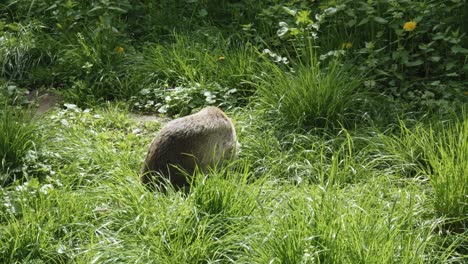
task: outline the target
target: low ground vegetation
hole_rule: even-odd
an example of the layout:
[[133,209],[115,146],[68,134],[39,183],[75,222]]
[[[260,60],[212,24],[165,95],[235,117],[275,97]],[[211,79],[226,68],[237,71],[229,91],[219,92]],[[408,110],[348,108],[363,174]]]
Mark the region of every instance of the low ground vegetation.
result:
[[[468,120],[467,98],[468,46],[467,29],[468,10],[466,1],[249,1],[58,1],[52,0],[10,1],[0,4],[0,234],[0,263],[204,263],[208,262],[257,263],[463,263],[468,261]],[[174,117],[188,114],[206,105],[220,105],[234,121],[241,146],[237,160],[204,174],[196,172],[193,186],[186,194],[169,188],[166,193],[151,192],[140,183],[138,174],[149,143],[162,126],[161,122],[143,122],[134,118],[135,112]],[[44,90],[58,94],[64,100],[58,107],[40,115],[34,113],[34,103],[28,94]]]

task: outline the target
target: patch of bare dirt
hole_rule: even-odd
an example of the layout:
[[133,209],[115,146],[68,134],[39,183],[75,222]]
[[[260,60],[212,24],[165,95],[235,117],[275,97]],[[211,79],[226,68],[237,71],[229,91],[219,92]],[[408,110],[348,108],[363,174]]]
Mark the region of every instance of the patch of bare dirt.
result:
[[35,110],[36,115],[41,115],[53,108],[58,106],[62,101],[61,97],[51,92],[43,91],[33,91],[35,92],[31,92],[28,96],[28,100],[32,102],[36,108],[37,106],[36,111]]

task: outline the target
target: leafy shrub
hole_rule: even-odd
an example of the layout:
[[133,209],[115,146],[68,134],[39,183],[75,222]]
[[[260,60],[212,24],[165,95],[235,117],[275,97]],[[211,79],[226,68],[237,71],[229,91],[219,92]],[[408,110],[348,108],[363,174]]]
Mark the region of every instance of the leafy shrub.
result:
[[199,83],[189,83],[171,88],[167,83],[163,84],[157,82],[140,91],[138,95],[131,98],[135,109],[144,112],[157,112],[169,115],[175,115],[179,114],[183,115],[190,114],[191,110],[207,105],[224,105],[229,106],[236,105],[238,101],[237,96],[237,90],[233,88],[223,87],[217,83],[213,83],[202,85]]
[[132,33],[137,39],[154,40],[160,39],[160,36],[169,34],[175,30],[189,32],[208,25],[221,25],[226,26],[246,23],[255,16],[255,7],[259,4],[252,0],[244,1],[214,0],[162,0],[158,1],[144,0],[140,0],[138,4],[133,5],[126,16],[127,21],[133,29]]
[[29,93],[27,89],[22,88],[18,87],[15,83],[6,81],[2,81],[0,78],[0,99],[1,105],[5,104],[10,105],[20,106],[28,104],[28,100],[27,96]]
[[[371,38],[363,39],[367,43],[358,52],[364,55],[365,59],[361,69],[375,73],[375,79],[381,84],[381,88],[394,96],[420,102],[424,104],[430,103],[436,100],[464,100],[461,87],[457,82],[466,79],[468,68],[466,61],[468,57],[468,50],[462,46],[466,36],[459,30],[460,24],[456,19],[463,20],[458,10],[466,7],[466,1],[453,1],[449,2],[431,1],[418,2],[410,1],[389,1],[388,4],[377,2],[366,7],[372,14],[362,21],[356,20],[364,15],[356,11],[355,18],[356,22],[355,31],[363,27],[369,30],[373,28]],[[350,5],[352,1],[348,1],[345,5]]]
[[450,1],[365,1],[342,0],[325,2],[293,4],[289,3],[279,3],[263,10],[264,19],[277,30],[278,37],[268,42],[278,46],[291,45],[296,48],[304,46],[304,40],[313,39],[315,45],[319,46],[322,54],[337,50],[346,49],[351,56],[357,58],[359,69],[373,77],[373,82],[384,92],[395,97],[409,100],[420,105],[446,105],[450,100],[465,101],[467,96],[463,94],[468,68],[467,60],[468,56],[466,26],[459,22],[468,19],[467,4],[466,0]]
[[[6,24],[10,30],[14,25],[21,29],[25,28],[30,30],[21,30],[17,29],[15,35],[5,31],[3,41],[8,41],[9,45],[3,45],[3,55],[0,47],[0,54],[4,58],[3,65],[8,65],[12,69],[5,72],[18,80],[63,87],[88,87],[84,89],[77,89],[68,94],[68,97],[84,99],[82,103],[103,98],[108,99],[128,94],[126,82],[122,77],[125,67],[124,58],[129,49],[123,40],[125,25],[119,18],[131,5],[126,1],[70,1],[42,0],[33,2],[17,1],[11,1],[7,7],[8,12],[16,15],[16,17],[4,19],[15,21],[20,17],[25,21],[31,21],[29,27],[22,27],[16,23]],[[40,62],[43,67],[35,67],[27,76],[23,73]]]
[[258,7],[264,5],[260,2],[251,0],[238,1],[224,0],[161,0],[157,1],[145,0],[132,1],[126,0],[122,1],[110,0],[103,1],[51,0],[38,0],[33,2],[12,0],[7,0],[7,4],[0,4],[0,10],[10,14],[6,18],[10,21],[18,19],[22,20],[35,19],[42,21],[52,32],[71,37],[78,32],[82,32],[88,27],[111,28],[115,31],[139,39],[150,41],[161,40],[161,36],[169,34],[174,30],[191,31],[197,28],[211,24],[235,27],[241,24],[249,23],[257,14]]
[[8,21],[23,20],[38,20],[44,23],[48,30],[66,37],[73,37],[77,32],[81,32],[88,27],[113,28],[116,31],[121,30],[125,24],[120,18],[121,15],[126,13],[131,6],[128,0],[120,1],[80,1],[72,0],[68,1],[58,0],[49,0],[25,1],[7,0],[8,4],[0,5],[0,10],[6,10],[11,16],[5,16]]

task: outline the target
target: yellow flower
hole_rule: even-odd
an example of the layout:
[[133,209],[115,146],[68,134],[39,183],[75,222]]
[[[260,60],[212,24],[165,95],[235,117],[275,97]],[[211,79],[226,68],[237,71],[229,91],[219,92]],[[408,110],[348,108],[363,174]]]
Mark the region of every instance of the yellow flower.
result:
[[352,47],[352,43],[350,42],[345,42],[344,44],[343,42],[342,48],[345,49],[350,49]]
[[123,53],[124,52],[124,48],[119,46],[120,47],[116,47],[115,50],[117,53]]
[[416,27],[416,22],[414,21],[408,21],[410,22],[406,22],[403,27],[404,30],[407,31],[413,31]]
[[225,57],[224,56],[220,56],[219,58],[218,56],[218,60],[223,61],[221,60],[225,60]]

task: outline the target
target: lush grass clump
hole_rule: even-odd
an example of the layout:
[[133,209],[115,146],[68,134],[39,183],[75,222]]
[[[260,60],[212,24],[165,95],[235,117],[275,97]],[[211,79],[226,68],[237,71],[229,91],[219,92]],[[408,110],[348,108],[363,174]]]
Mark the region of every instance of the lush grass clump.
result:
[[4,203],[0,217],[0,222],[2,226],[0,230],[0,261],[4,263],[27,262],[60,263],[73,262],[91,243],[89,235],[97,230],[95,207],[97,193],[83,190],[71,195],[69,186],[63,186],[57,179],[41,184],[36,180],[32,180],[27,184],[19,186],[16,191],[3,189],[0,198]]
[[0,102],[0,159],[0,185],[4,186],[17,179],[22,178],[23,163],[29,152],[35,150],[40,139],[36,122],[32,118],[32,113],[9,105],[5,102]]
[[197,82],[203,84],[216,81],[224,85],[237,86],[243,79],[250,78],[256,71],[256,60],[258,56],[253,47],[249,45],[243,45],[232,40],[226,39],[220,35],[210,36],[198,36],[194,34],[187,35],[173,34],[171,43],[163,43],[149,46],[144,54],[146,56],[142,59],[140,68],[142,76],[150,77],[154,79],[144,79],[150,82],[162,79],[171,84],[179,83],[182,81]]
[[17,81],[24,84],[28,84],[27,80],[36,79],[36,82],[41,82],[41,80],[37,80],[39,76],[35,75],[36,71],[40,71],[37,66],[46,64],[51,58],[38,39],[43,38],[45,41],[49,37],[41,35],[41,23],[33,22],[22,24],[10,24],[4,25],[0,19],[0,76],[9,80]]
[[413,139],[420,147],[423,163],[420,165],[422,174],[428,177],[434,192],[434,204],[435,208],[441,215],[458,218],[465,218],[468,214],[468,206],[465,199],[468,195],[468,165],[466,161],[468,153],[468,124],[465,111],[462,117],[449,121],[445,124],[434,124],[428,128],[418,127],[410,134]]
[[304,129],[349,126],[359,119],[359,115],[364,113],[371,97],[365,95],[364,77],[359,75],[356,70],[351,67],[334,62],[328,65],[320,64],[313,54],[308,63],[300,62],[297,66],[292,68],[293,72],[286,72],[277,65],[271,65],[273,72],[263,77],[258,89],[259,100],[262,108],[272,110],[279,114],[277,118],[290,126],[297,128]]
[[98,101],[125,98],[129,98],[134,92],[129,85],[126,75],[129,71],[128,64],[127,46],[123,42],[118,35],[110,35],[105,30],[101,30],[90,28],[85,33],[80,32],[75,35],[70,37],[66,44],[67,48],[61,50],[61,54],[57,61],[57,67],[54,74],[66,84],[68,89],[64,90],[64,96],[69,100],[81,105],[91,105]]
[[425,153],[428,166],[423,168],[424,172],[428,176],[434,191],[435,199],[434,203],[436,210],[442,214],[450,217],[461,218],[468,216],[468,205],[466,201],[468,194],[468,164],[466,161],[468,158],[468,120],[465,112],[462,119],[457,120],[447,125],[447,127],[438,131],[420,134],[422,142],[426,144],[427,153]]

